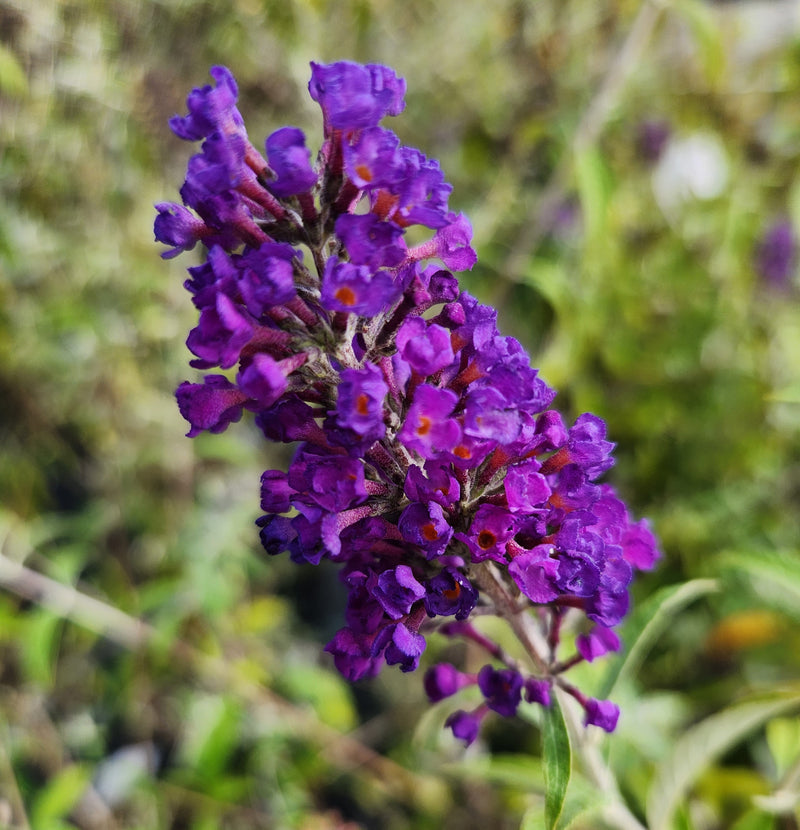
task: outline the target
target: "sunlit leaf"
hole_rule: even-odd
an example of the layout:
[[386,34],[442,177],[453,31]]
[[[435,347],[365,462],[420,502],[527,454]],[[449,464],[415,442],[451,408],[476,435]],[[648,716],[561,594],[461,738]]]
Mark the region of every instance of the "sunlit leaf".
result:
[[657,769],[648,800],[647,810],[648,826],[650,830],[669,830],[673,813],[686,793],[699,776],[721,755],[770,719],[800,706],[800,692],[795,690],[734,705],[712,715],[686,731],[677,741],[671,754]]
[[736,575],[745,577],[749,588],[755,591],[761,601],[786,613],[796,619],[800,619],[800,558],[796,551],[786,552],[769,550],[726,552],[717,558],[719,565]]

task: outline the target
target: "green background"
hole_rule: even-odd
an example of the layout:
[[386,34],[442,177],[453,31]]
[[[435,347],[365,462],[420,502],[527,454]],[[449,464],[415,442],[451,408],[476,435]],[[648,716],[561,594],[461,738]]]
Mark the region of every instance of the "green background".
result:
[[[389,124],[405,142],[438,159],[454,188],[450,206],[472,218],[479,261],[463,286],[499,309],[501,329],[523,341],[569,418],[590,410],[607,420],[618,463],[608,476],[639,516],[649,516],[663,543],[664,562],[634,586],[635,615],[623,636],[630,646],[647,619],[658,621],[639,660],[627,663],[613,693],[623,710],[619,730],[603,747],[633,811],[655,828],[796,828],[800,727],[794,717],[800,662],[800,321],[797,279],[771,286],[754,268],[754,251],[765,230],[782,217],[800,223],[800,46],[791,8],[740,4],[561,0],[437,3],[420,0],[189,0],[27,1],[0,2],[0,666],[0,826],[19,828],[299,828],[303,830],[543,827],[541,740],[535,710],[514,721],[489,720],[481,740],[467,751],[441,726],[454,702],[428,705],[418,676],[389,670],[354,689],[338,677],[320,647],[341,624],[343,599],[334,570],[263,557],[255,529],[260,471],[287,462],[287,449],[266,446],[248,421],[221,435],[188,440],[172,394],[179,381],[196,378],[183,342],[196,317],[182,281],[198,252],[165,263],[152,237],[153,203],[175,200],[192,147],[172,136],[166,123],[216,62],[229,66],[240,83],[240,107],[255,145],[279,125],[296,124],[318,146],[322,120],[306,89],[310,59],[388,63],[408,81],[407,110]],[[561,826],[599,828],[599,796],[576,766]],[[670,140],[658,166],[644,158],[639,137],[648,120],[669,125]],[[581,687],[602,690],[611,660],[579,670]],[[713,165],[721,171],[710,192],[698,183]],[[705,153],[694,174],[687,153]],[[663,590],[689,582],[670,602]],[[444,652],[433,640],[426,661]]]

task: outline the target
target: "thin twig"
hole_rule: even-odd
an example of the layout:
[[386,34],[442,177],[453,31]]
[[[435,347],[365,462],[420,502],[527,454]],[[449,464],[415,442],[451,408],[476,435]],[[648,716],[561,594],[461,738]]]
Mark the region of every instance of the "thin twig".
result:
[[625,40],[605,75],[601,84],[585,111],[576,129],[571,142],[570,151],[562,156],[549,181],[531,209],[506,260],[505,272],[510,280],[519,281],[524,270],[527,260],[550,229],[554,213],[565,198],[574,156],[594,144],[608,120],[628,79],[635,69],[659,18],[669,0],[644,0]]

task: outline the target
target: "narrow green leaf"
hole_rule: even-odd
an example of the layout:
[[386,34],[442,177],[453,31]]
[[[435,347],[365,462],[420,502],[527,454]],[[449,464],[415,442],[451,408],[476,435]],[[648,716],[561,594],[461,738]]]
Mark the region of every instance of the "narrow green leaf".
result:
[[566,725],[557,699],[553,695],[551,706],[544,710],[542,729],[543,743],[543,769],[545,785],[545,823],[548,830],[554,830],[561,815],[571,774],[571,749]]
[[722,568],[746,577],[746,583],[766,605],[784,612],[795,619],[800,619],[800,558],[795,551],[787,552],[764,550],[757,551],[739,551],[722,553],[716,560]]
[[649,830],[670,830],[673,815],[680,801],[698,777],[719,757],[753,731],[772,718],[800,706],[800,691],[794,689],[790,692],[740,703],[712,715],[688,730],[676,743],[671,754],[657,769],[648,799],[647,816]]
[[599,698],[605,699],[611,696],[616,685],[622,677],[633,675],[639,668],[649,652],[677,613],[685,607],[701,597],[718,590],[718,582],[710,579],[697,579],[689,582],[665,587],[658,591],[634,611],[623,632],[623,638],[626,648],[625,655],[613,663],[598,694]]

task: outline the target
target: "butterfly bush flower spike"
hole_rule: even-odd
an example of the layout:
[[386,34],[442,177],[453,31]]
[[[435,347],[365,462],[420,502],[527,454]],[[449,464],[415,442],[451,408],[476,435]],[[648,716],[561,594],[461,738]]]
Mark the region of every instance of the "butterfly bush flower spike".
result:
[[[476,740],[486,716],[514,717],[521,705],[549,706],[556,687],[572,695],[584,710],[584,723],[612,731],[620,714],[613,703],[589,698],[564,678],[575,663],[595,660],[621,647],[615,630],[628,610],[628,588],[635,571],[653,568],[660,552],[646,521],[634,521],[612,488],[599,480],[614,462],[604,421],[587,412],[569,426],[552,406],[555,393],[540,376],[519,342],[498,332],[495,311],[460,290],[454,273],[475,265],[469,220],[449,208],[450,188],[437,162],[402,142],[382,121],[403,111],[406,83],[387,67],[340,62],[311,65],[310,96],[322,108],[322,131],[315,163],[304,132],[290,125],[279,128],[265,140],[265,156],[251,143],[237,105],[237,84],[227,68],[212,68],[214,84],[195,89],[187,97],[188,114],[169,121],[178,138],[201,143],[180,190],[183,204],[156,204],[155,234],[169,258],[200,246],[205,261],[191,267],[185,284],[199,317],[186,342],[202,378],[180,384],[176,398],[191,435],[224,430],[248,411],[267,441],[299,443],[287,470],[265,470],[261,480],[260,538],[268,555],[285,554],[301,566],[336,562],[348,599],[342,626],[325,648],[342,674],[352,681],[375,676],[386,663],[407,672],[417,669],[431,636],[467,641],[484,656],[483,666],[428,665],[423,685],[432,703],[458,696],[465,687],[476,687],[481,703],[471,711],[454,708],[446,723],[466,744]],[[510,656],[471,621],[478,613],[498,615],[525,627],[526,663]],[[418,243],[409,247],[405,232],[415,224]]]

